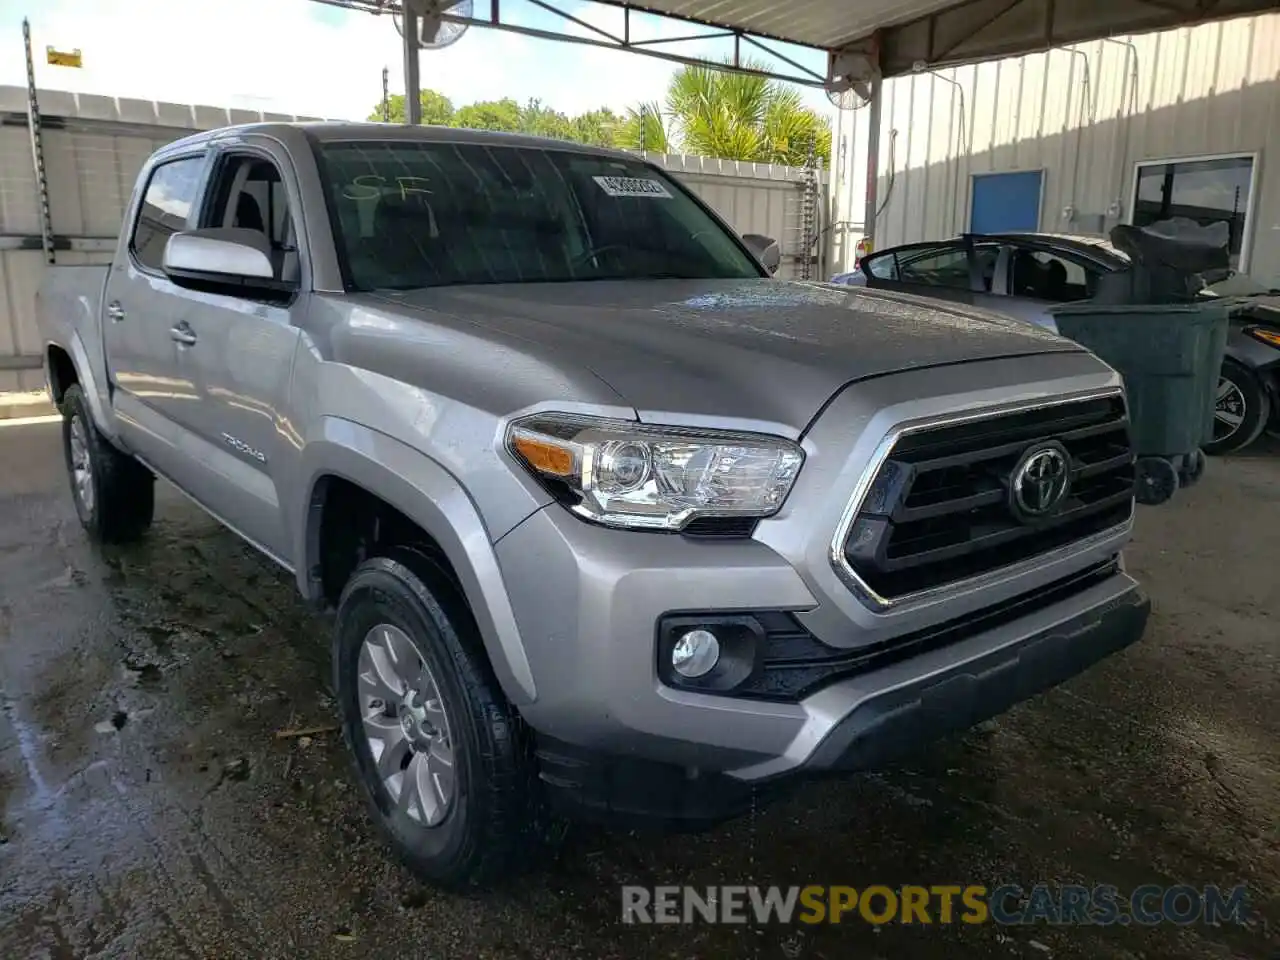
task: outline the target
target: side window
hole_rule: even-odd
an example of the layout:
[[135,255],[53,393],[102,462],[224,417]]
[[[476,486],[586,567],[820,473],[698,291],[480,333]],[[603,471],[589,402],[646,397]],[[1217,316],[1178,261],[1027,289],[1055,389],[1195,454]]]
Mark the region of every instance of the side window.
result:
[[130,248],[141,265],[153,271],[161,271],[164,248],[170,236],[186,227],[192,206],[196,199],[205,157],[197,156],[166,162],[154,168],[148,181],[130,242]]
[[862,259],[861,268],[865,274],[877,279],[888,280],[899,280],[896,255],[892,253],[877,255]]
[[1089,298],[1091,293],[1092,281],[1084,268],[1075,261],[1043,251],[1019,250],[1014,255],[1012,265],[1012,295],[1054,302],[1067,302]]
[[1173,217],[1189,218],[1202,226],[1224,221],[1228,226],[1230,266],[1239,271],[1250,224],[1246,222],[1255,183],[1254,158],[1246,155],[1203,160],[1165,160],[1140,163],[1137,168],[1132,223],[1140,227]]
[[277,280],[292,282],[299,280],[299,265],[294,224],[285,187],[277,167],[271,162],[256,156],[230,155],[220,160],[210,195],[210,202],[203,213],[201,225],[205,227],[223,227],[253,230],[262,234],[269,248]]
[[905,282],[935,286],[970,290],[970,279],[968,255],[965,249],[957,247],[949,247],[899,255],[898,264],[899,279]]

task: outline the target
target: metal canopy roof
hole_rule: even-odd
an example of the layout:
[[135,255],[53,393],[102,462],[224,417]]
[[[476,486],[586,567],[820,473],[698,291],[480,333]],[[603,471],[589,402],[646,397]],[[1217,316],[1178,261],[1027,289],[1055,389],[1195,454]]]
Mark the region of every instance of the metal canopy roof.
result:
[[619,5],[835,52],[852,47],[878,58],[881,76],[905,74],[920,66],[930,67],[1021,54],[1112,35],[1140,33],[1277,9],[1276,0],[643,0],[637,3],[603,0]]
[[[703,63],[742,72],[759,73],[811,86],[844,89],[852,85],[865,96],[878,79],[936,67],[1026,53],[1113,35],[1147,32],[1277,9],[1277,0],[590,0],[595,5],[622,11],[621,28],[608,31],[563,9],[564,0],[490,0],[488,16],[461,17],[448,12],[453,0],[409,0],[409,10],[442,19],[545,38],[619,49],[683,63]],[[631,26],[631,13],[654,15],[690,25],[688,35],[670,39],[636,39]],[[734,52],[727,62],[683,54],[672,47],[690,39],[732,38]],[[825,76],[770,46],[773,40],[828,52]],[[557,17],[562,29],[534,29],[511,20],[512,5],[538,8]],[[405,0],[317,0],[322,3],[377,14],[402,12]],[[761,69],[752,62],[753,47],[782,65]]]

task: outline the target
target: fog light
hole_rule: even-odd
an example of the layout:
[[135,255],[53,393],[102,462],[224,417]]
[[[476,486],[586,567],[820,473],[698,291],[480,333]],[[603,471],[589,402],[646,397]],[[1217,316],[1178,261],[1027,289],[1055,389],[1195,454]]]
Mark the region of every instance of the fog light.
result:
[[673,669],[682,676],[689,679],[695,679],[706,675],[715,667],[720,655],[720,645],[715,635],[706,629],[695,629],[684,633],[680,636],[672,649],[671,661]]

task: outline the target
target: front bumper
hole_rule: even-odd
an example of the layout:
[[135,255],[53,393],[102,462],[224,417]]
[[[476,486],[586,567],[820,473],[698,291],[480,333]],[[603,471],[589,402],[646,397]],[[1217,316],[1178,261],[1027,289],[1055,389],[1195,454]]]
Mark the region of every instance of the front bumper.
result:
[[931,671],[933,664],[921,660],[904,662],[896,673],[909,677],[903,683],[889,671],[830,686],[805,703],[813,721],[802,729],[786,754],[753,768],[727,772],[699,770],[653,761],[637,754],[608,754],[540,735],[538,754],[542,779],[553,804],[566,815],[614,826],[656,825],[666,829],[699,829],[754,809],[810,776],[874,769],[925,747],[931,742],[1000,714],[1008,708],[1079,673],[1098,661],[1140,639],[1151,608],[1146,595],[1121,573],[1107,586],[1112,598],[1010,643],[991,646],[976,636],[967,645],[988,649],[948,668]]
[[[1075,676],[1098,661],[1136,642],[1143,634],[1150,610],[1150,600],[1135,584],[1105,602],[1008,645],[995,648],[953,667],[862,697],[820,741],[804,763],[809,770],[855,770],[876,767],[916,749],[920,745],[996,716],[1014,705]],[[836,685],[812,698],[832,697],[839,704],[847,694]],[[1130,579],[1119,573],[1115,578],[1122,584]]]
[[[679,690],[659,682],[654,651],[656,622],[667,613],[695,610],[803,609],[814,602],[797,573],[770,549],[754,541],[698,543],[676,536],[641,537],[584,524],[556,506],[533,516],[499,543],[499,555],[540,695],[521,712],[543,741],[547,761],[560,771],[552,778],[571,792],[583,786],[573,772],[605,764],[649,771],[637,779],[649,784],[674,771],[676,780],[709,795],[713,782],[727,788],[772,782],[795,774],[872,767],[954,731],[962,730],[1068,678],[1142,637],[1150,605],[1137,583],[1118,569],[1047,605],[1027,604],[1027,611],[942,645],[833,679],[798,702],[777,702]],[[629,778],[605,776],[615,788]]]

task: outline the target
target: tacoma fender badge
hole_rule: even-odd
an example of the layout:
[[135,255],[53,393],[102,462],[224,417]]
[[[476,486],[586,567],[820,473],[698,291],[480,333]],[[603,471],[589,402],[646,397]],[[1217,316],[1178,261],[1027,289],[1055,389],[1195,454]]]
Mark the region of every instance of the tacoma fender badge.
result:
[[235,437],[224,432],[221,436],[227,444],[234,449],[244,455],[252,458],[264,464],[268,461],[263,453],[252,447]]

